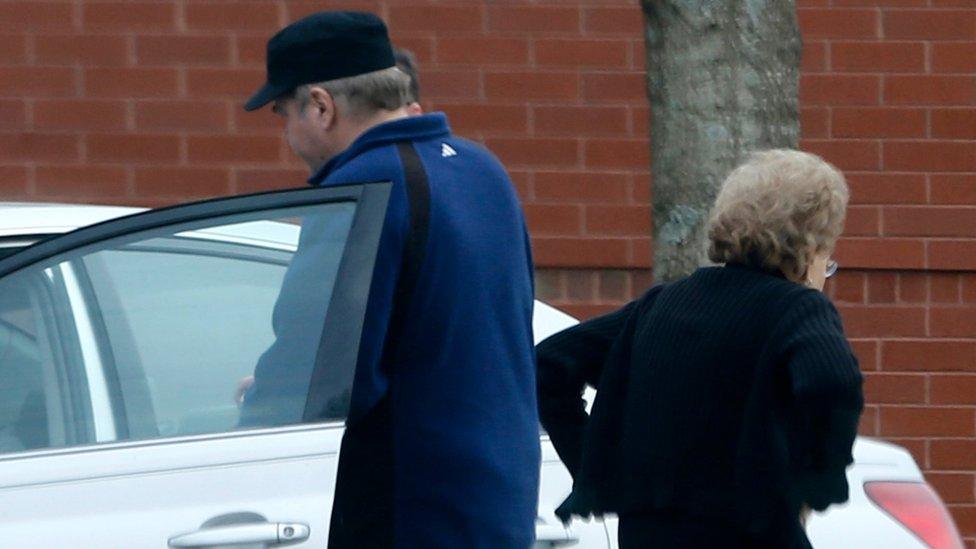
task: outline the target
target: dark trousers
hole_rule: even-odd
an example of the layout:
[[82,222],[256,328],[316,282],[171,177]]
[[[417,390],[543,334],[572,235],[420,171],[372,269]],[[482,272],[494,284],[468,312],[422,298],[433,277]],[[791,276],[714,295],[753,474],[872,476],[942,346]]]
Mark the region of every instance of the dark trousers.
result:
[[712,548],[735,549],[813,549],[798,521],[776,532],[763,536],[757,536],[746,533],[730,520],[696,516],[674,512],[656,512],[652,513],[620,515],[618,538],[620,549],[703,549]]

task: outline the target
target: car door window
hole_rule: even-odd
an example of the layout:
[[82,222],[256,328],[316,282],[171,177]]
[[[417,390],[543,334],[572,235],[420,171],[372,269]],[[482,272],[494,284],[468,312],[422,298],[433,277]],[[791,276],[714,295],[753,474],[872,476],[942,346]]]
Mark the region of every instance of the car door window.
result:
[[[290,425],[304,420],[343,419],[353,373],[323,375],[315,369],[324,364],[350,370],[349,348],[358,344],[347,336],[364,306],[372,260],[362,262],[364,246],[374,255],[383,209],[364,217],[356,200],[339,200],[318,204],[194,220],[120,235],[60,253],[0,278],[0,453],[70,444],[214,433],[255,426]],[[324,414],[307,413],[312,379],[334,383],[329,387],[316,387],[315,395],[327,395]],[[42,302],[37,291],[23,290],[32,279],[36,285],[62,285],[63,300]],[[333,299],[340,280],[357,278],[359,287],[366,275],[366,287]],[[52,407],[51,402],[60,403],[60,417],[29,412]],[[45,325],[44,317],[62,320]],[[336,351],[343,359],[329,359]]]

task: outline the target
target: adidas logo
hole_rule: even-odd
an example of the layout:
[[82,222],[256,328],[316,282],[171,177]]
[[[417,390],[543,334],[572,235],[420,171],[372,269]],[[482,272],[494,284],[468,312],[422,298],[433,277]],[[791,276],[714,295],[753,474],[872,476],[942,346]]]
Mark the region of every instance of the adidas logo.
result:
[[448,157],[457,156],[458,152],[446,143],[442,143],[441,154],[442,157]]

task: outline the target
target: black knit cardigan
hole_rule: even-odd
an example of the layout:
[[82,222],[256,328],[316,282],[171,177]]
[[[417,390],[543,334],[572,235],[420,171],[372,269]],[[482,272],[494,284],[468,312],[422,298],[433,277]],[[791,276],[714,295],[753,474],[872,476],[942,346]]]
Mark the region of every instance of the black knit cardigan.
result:
[[[762,271],[738,265],[700,269],[686,279],[651,289],[646,295],[611,314],[593,319],[548,338],[538,346],[538,391],[541,420],[559,454],[574,478],[574,489],[557,513],[562,517],[619,514],[664,510],[735,519],[745,530],[760,533],[794,520],[802,503],[819,510],[849,498],[844,468],[852,462],[852,447],[863,404],[862,377],[835,308],[822,293]],[[581,395],[586,384],[598,389],[591,415],[587,415]]]

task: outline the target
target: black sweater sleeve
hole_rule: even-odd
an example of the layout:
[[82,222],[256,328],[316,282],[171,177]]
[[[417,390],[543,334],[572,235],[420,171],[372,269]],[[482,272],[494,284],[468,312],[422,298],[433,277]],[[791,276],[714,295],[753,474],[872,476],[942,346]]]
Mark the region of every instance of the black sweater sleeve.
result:
[[639,300],[630,303],[617,311],[590,320],[551,336],[537,346],[537,380],[540,420],[561,459],[575,479],[578,472],[582,453],[584,427],[588,417],[582,395],[586,385],[596,388],[608,353],[614,342],[622,333],[639,304]]
[[857,361],[845,337],[838,312],[825,296],[818,291],[804,291],[778,324],[779,355],[787,367],[792,395],[793,439],[796,497],[814,509],[822,510],[834,503],[841,503],[849,499],[845,468],[853,461],[852,450],[863,405],[862,378]]

